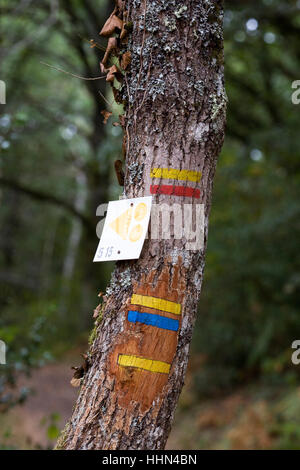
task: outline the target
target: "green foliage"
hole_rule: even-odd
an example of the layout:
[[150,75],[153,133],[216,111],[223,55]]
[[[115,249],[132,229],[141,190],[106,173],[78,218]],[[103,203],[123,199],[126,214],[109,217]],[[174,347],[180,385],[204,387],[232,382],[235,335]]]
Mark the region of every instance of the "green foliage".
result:
[[[287,25],[300,18],[299,7],[289,1],[290,9],[282,10],[282,2],[264,2],[254,12],[251,6],[238,12],[228,9],[225,20],[226,46],[225,50],[227,85],[229,104],[227,136],[217,169],[210,223],[206,269],[193,349],[205,356],[205,364],[196,375],[195,381],[200,393],[208,393],[229,389],[238,383],[245,383],[255,375],[262,374],[265,380],[290,381],[299,379],[299,373],[291,363],[291,345],[300,327],[299,307],[300,259],[298,246],[300,233],[299,216],[300,179],[298,125],[299,110],[291,101],[291,82],[300,76],[300,72],[295,53],[295,30],[289,30]],[[257,19],[257,29],[248,32],[246,25],[249,18]],[[285,28],[279,18],[280,14],[284,17]]]

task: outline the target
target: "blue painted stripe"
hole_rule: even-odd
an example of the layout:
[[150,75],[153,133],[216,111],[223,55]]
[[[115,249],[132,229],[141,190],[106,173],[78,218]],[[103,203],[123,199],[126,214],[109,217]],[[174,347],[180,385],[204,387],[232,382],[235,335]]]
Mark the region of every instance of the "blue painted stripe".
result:
[[128,311],[128,321],[135,323],[137,322],[163,329],[177,331],[179,327],[179,321],[174,319],[155,314],[152,314],[144,312],[134,311]]

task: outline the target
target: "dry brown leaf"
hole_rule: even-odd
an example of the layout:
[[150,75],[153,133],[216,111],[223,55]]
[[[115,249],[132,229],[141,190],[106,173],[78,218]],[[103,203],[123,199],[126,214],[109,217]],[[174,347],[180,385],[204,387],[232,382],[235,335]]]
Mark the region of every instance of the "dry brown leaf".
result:
[[122,30],[123,26],[123,21],[115,15],[114,11],[107,20],[99,34],[102,36],[110,36],[114,33],[116,28],[120,30]]
[[73,377],[70,382],[70,384],[74,387],[79,387],[81,383],[81,378],[75,378]]
[[112,112],[106,110],[102,110],[101,113],[102,114],[104,118],[103,123],[106,124],[109,118],[112,114]]
[[123,78],[122,74],[116,65],[114,65],[108,69],[108,73],[106,79],[107,82],[111,82],[113,83],[115,77],[119,82],[121,82]]
[[77,387],[79,386],[81,382],[81,378],[83,377],[84,373],[83,367],[82,366],[80,367],[72,367],[73,371],[74,369],[75,371],[72,378],[70,382],[73,387]]
[[108,71],[105,67],[101,61],[100,63],[100,67],[101,73],[106,74]]
[[117,39],[112,37],[108,40],[107,46],[104,57],[103,56],[102,64],[105,66],[110,55],[117,47]]
[[116,70],[116,66],[114,65],[108,69],[108,72],[106,77],[106,81],[109,82],[113,82],[115,77]]
[[128,66],[131,62],[131,53],[129,50],[122,55],[121,62],[121,68],[124,70],[126,70]]
[[127,30],[125,28],[124,23],[120,34],[120,39],[123,40],[127,34]]

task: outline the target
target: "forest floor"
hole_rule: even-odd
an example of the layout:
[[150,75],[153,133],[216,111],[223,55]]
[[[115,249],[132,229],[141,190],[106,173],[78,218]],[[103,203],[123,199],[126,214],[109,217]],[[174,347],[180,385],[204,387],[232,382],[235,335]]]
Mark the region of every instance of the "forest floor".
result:
[[[197,404],[190,385],[191,381],[188,375],[180,400],[172,431],[167,444],[167,449],[267,449],[277,447],[278,437],[274,415],[274,403],[270,401],[268,394],[258,385],[252,388],[246,387],[222,397],[202,400],[201,405]],[[79,355],[77,351],[67,355],[60,362],[49,364],[33,371],[30,377],[20,380],[20,384],[30,388],[32,392],[23,405],[15,407],[4,415],[0,416],[0,444],[6,448],[23,449],[52,449],[56,440],[57,434],[71,414],[72,408],[79,389],[71,387],[70,382],[72,375],[71,365],[78,365]],[[299,401],[300,392],[298,388],[295,392]]]

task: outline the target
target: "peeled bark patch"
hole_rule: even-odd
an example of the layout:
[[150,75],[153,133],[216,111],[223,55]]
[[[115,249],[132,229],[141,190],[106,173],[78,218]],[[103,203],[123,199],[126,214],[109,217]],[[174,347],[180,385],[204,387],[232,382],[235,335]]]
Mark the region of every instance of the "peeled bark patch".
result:
[[[122,120],[125,138],[123,144],[125,167],[124,196],[128,198],[149,195],[152,187],[181,189],[152,191],[155,204],[177,205],[183,211],[187,203],[195,213],[198,204],[204,204],[205,220],[205,246],[199,250],[188,249],[186,238],[150,239],[146,240],[140,259],[135,261],[118,262],[106,293],[102,321],[96,325],[89,354],[90,366],[85,376],[73,414],[58,444],[58,448],[73,449],[164,449],[170,429],[177,401],[183,384],[202,281],[214,171],[224,136],[226,101],[223,72],[223,1],[187,0],[179,5],[176,0],[126,0],[118,12],[124,23],[132,25],[124,43],[120,42],[120,49],[130,52],[131,64],[126,70],[118,98],[125,103],[125,114]],[[179,329],[158,328],[150,315],[156,315],[155,320],[166,326],[167,319],[179,321]],[[167,307],[174,304],[180,305],[180,309],[171,311]],[[160,299],[162,303],[148,302],[148,298]],[[137,322],[134,311],[144,315]]]

